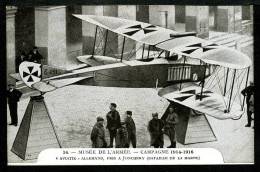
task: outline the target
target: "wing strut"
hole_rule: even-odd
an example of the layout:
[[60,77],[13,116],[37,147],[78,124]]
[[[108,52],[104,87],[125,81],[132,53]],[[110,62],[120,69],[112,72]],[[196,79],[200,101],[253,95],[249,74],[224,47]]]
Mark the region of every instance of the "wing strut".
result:
[[143,44],[142,55],[142,60],[144,55],[145,44]]
[[233,79],[232,83],[230,96],[229,101],[228,108],[226,112],[229,113],[230,111],[231,100],[232,96],[233,90],[235,79],[236,73],[236,69],[234,69]]
[[179,90],[181,90],[182,86],[182,82],[184,71],[184,70],[186,59],[185,55],[184,57],[184,61],[182,70],[181,75],[181,79],[180,86]]
[[124,35],[123,42],[123,43],[121,55],[121,62],[122,62],[124,50],[125,41],[125,37]]
[[148,52],[147,59],[149,59],[150,49],[150,45],[148,45]]
[[[246,80],[246,82],[245,89],[247,86],[249,75],[250,67],[248,67],[247,75]],[[245,100],[245,95],[243,98],[242,111],[243,111]]]
[[103,56],[105,56],[106,48],[107,42],[108,30],[106,30],[105,37],[104,47]]
[[228,78],[229,72],[229,68],[227,68],[226,79],[224,85],[225,83],[223,96],[227,95],[226,94],[226,90]]
[[95,32],[94,43],[93,47],[92,56],[93,58],[95,51],[95,46],[97,33],[98,26],[96,26]]
[[161,54],[165,51],[163,50],[162,50],[157,57],[158,58],[160,58]]

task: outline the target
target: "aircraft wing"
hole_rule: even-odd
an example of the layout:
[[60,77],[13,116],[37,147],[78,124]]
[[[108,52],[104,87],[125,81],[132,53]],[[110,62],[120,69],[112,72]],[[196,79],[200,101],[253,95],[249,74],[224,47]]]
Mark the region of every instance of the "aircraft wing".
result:
[[11,73],[13,74],[9,74],[9,76],[17,80],[21,81],[22,80],[19,73]]
[[190,108],[201,112],[218,119],[236,119],[240,117],[240,116],[245,112],[241,110],[241,106],[235,102],[232,105],[229,113],[227,113],[223,112],[227,109],[227,106],[228,98],[205,89],[203,91],[202,100],[200,100],[201,87],[195,84],[188,84],[190,85],[186,87],[179,91],[179,87],[175,85],[174,85],[164,88],[161,89],[158,94],[162,97]]
[[112,64],[103,65],[97,66],[89,67],[81,69],[75,70],[70,73],[60,75],[48,78],[47,80],[60,79],[68,77],[79,76],[82,74],[90,74],[96,71],[100,71],[100,70],[116,68],[127,66],[128,66],[127,64],[123,63],[114,63]]
[[106,16],[86,15],[73,15],[76,17],[82,19],[82,20],[98,26],[118,34],[127,37],[136,41],[150,45],[154,45],[163,41],[170,39],[170,34],[173,34],[178,32],[168,29],[164,28],[150,24],[142,22],[131,20],[120,18]]
[[32,85],[32,89],[33,88],[41,92],[47,92],[54,91],[55,89],[63,87],[77,82],[88,78],[92,78],[92,76],[88,76],[90,77],[78,77],[62,79],[59,79],[47,81],[41,81],[36,83]]
[[242,53],[234,49],[218,45],[209,41],[197,37],[191,36],[186,36],[188,37],[183,37],[172,39],[156,45],[156,47],[165,50],[188,57],[201,60],[206,63],[215,65],[219,65],[225,67],[235,69],[243,69],[248,67],[251,65],[251,61],[249,57]]
[[93,24],[118,34],[132,39],[139,42],[154,46],[160,49],[169,51],[184,56],[201,60],[209,64],[218,65],[234,69],[241,69],[249,67],[251,65],[251,61],[249,57],[242,53],[236,50],[222,46],[216,44],[211,42],[194,36],[172,37],[169,35],[178,35],[179,33],[175,31],[157,26],[150,24],[142,22],[107,16],[83,15],[73,15],[76,17]]
[[82,56],[78,56],[77,59],[79,61],[90,66],[97,66],[109,64],[116,63],[120,62],[120,59],[118,59],[111,57],[105,56],[95,55],[91,56],[93,55],[86,55]]

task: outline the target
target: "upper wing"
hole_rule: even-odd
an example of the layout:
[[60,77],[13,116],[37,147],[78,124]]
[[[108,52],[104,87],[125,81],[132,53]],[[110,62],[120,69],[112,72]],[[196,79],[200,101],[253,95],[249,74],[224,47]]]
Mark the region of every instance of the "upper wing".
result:
[[174,85],[161,89],[158,94],[163,97],[167,99],[180,104],[201,112],[214,117],[218,119],[236,119],[242,115],[245,112],[241,110],[241,106],[235,102],[232,105],[230,112],[226,113],[224,112],[227,108],[227,104],[226,106],[225,102],[228,102],[228,98],[218,94],[214,93],[211,91],[204,89],[202,97],[204,98],[201,101],[200,98],[201,87],[198,86],[194,84],[188,84],[190,85],[186,87],[179,91],[179,87],[178,87]]
[[113,32],[127,37],[139,42],[144,43],[150,45],[154,45],[166,40],[170,39],[170,34],[178,33],[175,31],[157,26],[150,24],[142,22],[130,20],[119,18],[106,16],[86,15],[73,15],[76,17],[88,22],[96,25]]
[[82,56],[78,56],[77,59],[79,61],[90,66],[97,66],[109,64],[116,63],[120,62],[120,59],[118,59],[111,57],[105,56],[95,55],[91,56],[93,55],[86,55]]
[[150,45],[154,45],[155,47],[192,58],[198,59],[210,64],[219,65],[230,68],[237,69],[241,69],[249,67],[251,65],[251,61],[249,57],[242,53],[236,50],[218,45],[206,40],[193,36],[176,37],[176,38],[169,36],[172,34],[178,34],[178,32],[146,23],[142,22],[136,21],[113,17],[104,16],[86,15],[73,15],[76,17],[88,22],[109,30],[116,33],[130,38],[136,41]]
[[188,37],[183,37],[172,39],[156,45],[156,47],[165,50],[188,57],[198,59],[204,61],[204,62],[209,64],[218,65],[229,68],[236,69],[241,69],[249,67],[251,65],[251,61],[249,57],[242,53],[236,50],[222,46],[216,44],[206,40],[197,37],[191,36],[186,36]]

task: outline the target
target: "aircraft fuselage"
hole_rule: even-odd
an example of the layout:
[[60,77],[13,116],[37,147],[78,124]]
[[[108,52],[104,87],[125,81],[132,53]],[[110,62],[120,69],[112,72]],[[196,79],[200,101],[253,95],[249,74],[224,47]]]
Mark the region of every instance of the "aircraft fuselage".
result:
[[[143,88],[148,88],[163,87],[179,83],[192,82],[196,82],[203,81],[204,77],[205,66],[201,65],[185,64],[180,63],[158,64],[151,64],[147,65],[146,62],[141,62],[145,65],[128,65],[116,68],[105,69],[93,72],[93,78],[80,82],[80,84],[97,86],[114,87],[120,87]],[[209,73],[205,75],[205,77],[209,76]]]

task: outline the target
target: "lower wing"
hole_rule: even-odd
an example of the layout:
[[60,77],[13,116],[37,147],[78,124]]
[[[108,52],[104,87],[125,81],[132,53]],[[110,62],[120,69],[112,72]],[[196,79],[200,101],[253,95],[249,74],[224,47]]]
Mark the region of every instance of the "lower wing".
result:
[[201,94],[201,87],[195,84],[190,84],[184,88],[180,90],[178,86],[176,85],[169,86],[161,89],[158,94],[162,97],[174,102],[188,107],[195,110],[216,118],[219,119],[236,119],[240,117],[244,112],[245,111],[241,110],[241,105],[237,104],[236,102],[232,102],[232,106],[230,108],[229,112],[226,112],[228,108],[228,102],[229,102],[228,98],[208,90],[204,89],[202,95]]
[[78,77],[62,79],[51,80],[45,81],[41,81],[36,83],[32,85],[32,89],[33,88],[41,92],[47,92],[54,91],[55,89],[63,87],[68,85],[73,84],[82,80],[90,78],[93,78],[93,76],[88,76],[90,77]]

